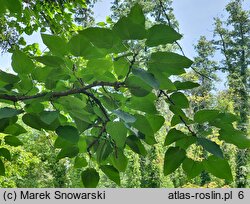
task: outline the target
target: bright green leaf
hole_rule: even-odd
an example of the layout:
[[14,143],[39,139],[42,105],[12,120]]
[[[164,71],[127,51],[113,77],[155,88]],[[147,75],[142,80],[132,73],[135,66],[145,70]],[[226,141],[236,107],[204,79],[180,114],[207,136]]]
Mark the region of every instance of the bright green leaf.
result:
[[147,42],[146,40],[146,45],[150,47],[166,44],[168,43],[172,43],[180,39],[183,36],[178,33],[172,28],[171,27],[164,24],[158,24],[160,25],[155,25],[151,27],[148,31]]
[[88,164],[85,158],[83,157],[77,156],[75,159],[74,163],[74,167],[77,168],[79,168],[86,167]]
[[18,50],[17,50],[13,52],[12,58],[12,62],[11,64],[14,71],[19,74],[27,74],[31,73],[34,69],[35,67],[31,59],[24,53]]

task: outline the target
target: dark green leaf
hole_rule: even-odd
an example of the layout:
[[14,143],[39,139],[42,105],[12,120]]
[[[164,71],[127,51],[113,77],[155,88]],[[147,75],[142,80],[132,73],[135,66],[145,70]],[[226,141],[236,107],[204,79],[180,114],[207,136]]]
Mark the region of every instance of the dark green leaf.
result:
[[59,160],[66,157],[72,158],[77,156],[79,152],[79,148],[76,146],[67,146],[66,148],[62,148],[58,155],[57,156],[57,160]]
[[155,79],[154,75],[150,73],[143,69],[137,68],[133,68],[132,71],[133,74],[137,76],[141,79],[146,83],[151,86],[151,87],[155,89],[159,89],[159,82]]
[[0,176],[5,176],[5,168],[3,163],[1,159],[0,160]]
[[237,130],[236,130],[232,128],[227,128],[229,129],[222,129],[219,131],[220,137],[219,135],[219,139],[223,140],[228,143],[236,145],[237,147],[241,149],[250,148],[250,138],[246,136],[244,132]]
[[131,136],[127,137],[126,143],[130,148],[130,149],[136,153],[137,153],[143,156],[146,156],[147,152],[145,148],[141,142],[139,138],[134,135],[129,135]]
[[126,140],[127,133],[127,129],[124,124],[123,122],[108,122],[106,126],[107,133],[108,133],[115,142],[117,146],[117,147],[122,148],[124,147]]
[[165,176],[173,172],[179,167],[186,157],[186,153],[185,150],[182,149],[177,147],[171,147],[166,151],[164,161],[164,174]]
[[2,156],[6,159],[10,161],[11,160],[11,156],[9,150],[5,148],[0,148],[0,156]]
[[100,166],[100,168],[109,179],[113,181],[118,185],[120,185],[120,178],[119,171],[117,169],[110,165],[102,165],[104,166]]
[[177,90],[186,90],[195,88],[200,86],[200,84],[189,81],[184,82],[176,81],[175,80],[174,84]]
[[196,137],[192,136],[187,136],[189,137],[186,137],[182,139],[176,141],[175,144],[176,147],[179,147],[183,149],[187,149],[190,145],[194,144],[197,140]]
[[181,108],[188,108],[189,106],[189,102],[187,98],[183,93],[179,92],[177,92],[173,93],[170,97],[170,100],[177,106]]
[[203,166],[201,162],[195,161],[189,158],[186,158],[183,162],[182,167],[183,169],[187,175],[189,179],[195,178],[196,176],[200,175],[201,171],[202,173],[203,167]]
[[164,24],[158,24],[160,25],[155,25],[151,27],[148,31],[146,45],[150,47],[155,46],[161,45],[169,43],[172,43],[180,39],[182,36],[169,26],[168,26]]
[[188,137],[188,136],[179,130],[178,130],[174,128],[170,130],[167,135],[165,141],[164,145],[167,146],[165,145],[169,145],[178,140]]
[[152,128],[152,129],[154,132],[155,134],[164,124],[165,120],[163,116],[159,115],[148,115],[147,113],[146,117]]
[[126,81],[126,85],[127,85],[130,92],[135,96],[139,97],[143,97],[147,95],[151,92],[152,88],[146,83],[141,79],[138,77],[134,76],[130,76]]
[[223,154],[222,150],[221,150],[219,145],[214,142],[209,140],[205,138],[197,138],[198,144],[200,144],[205,150],[218,157],[223,158]]
[[18,110],[7,107],[3,107],[5,108],[0,108],[0,119],[6,118],[10,118],[19,114],[22,113],[22,110]]
[[18,50],[17,50],[13,52],[12,58],[12,62],[11,64],[14,71],[19,74],[27,74],[31,73],[34,69],[35,67],[31,59],[24,53]]
[[13,136],[5,136],[4,139],[6,144],[7,144],[11,146],[17,147],[18,146],[23,145],[23,144],[17,137]]
[[75,168],[79,168],[86,167],[88,164],[85,158],[83,157],[77,156],[75,159],[74,166]]
[[210,173],[219,178],[225,179],[229,181],[232,181],[233,179],[230,166],[229,166],[228,162],[224,159],[219,158],[215,156],[210,156],[207,160],[203,160],[203,164],[206,170]]
[[99,144],[97,149],[96,152],[96,159],[99,164],[100,164],[107,159],[110,154],[111,154],[113,150],[109,142],[105,140],[102,140]]
[[42,111],[44,112],[40,113],[40,117],[43,122],[49,125],[53,123],[59,116],[59,112],[57,111]]
[[93,188],[97,187],[98,184],[100,179],[99,173],[94,169],[93,168],[89,168],[87,169],[81,173],[81,177],[83,184],[85,188]]
[[219,111],[217,110],[200,110],[196,112],[194,116],[194,121],[198,123],[202,123],[211,121],[215,120],[218,116],[219,115]]
[[74,144],[76,144],[79,140],[79,135],[78,131],[75,127],[67,125],[68,126],[59,126],[56,130],[57,135],[60,137],[61,137],[66,140]]
[[27,132],[21,125],[17,124],[13,124],[5,128],[4,132],[5,134],[9,134],[14,136],[18,136],[19,135]]

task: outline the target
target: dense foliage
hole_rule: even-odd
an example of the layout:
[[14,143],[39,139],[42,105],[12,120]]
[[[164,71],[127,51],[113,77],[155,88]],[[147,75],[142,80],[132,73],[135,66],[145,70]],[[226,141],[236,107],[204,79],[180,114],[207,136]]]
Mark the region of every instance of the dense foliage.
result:
[[[190,180],[198,176],[205,171],[229,183],[233,181],[233,176],[223,145],[232,144],[241,149],[250,148],[250,139],[246,137],[246,131],[234,126],[240,118],[236,115],[225,111],[212,108],[205,104],[190,113],[190,99],[185,95],[191,90],[200,86],[196,81],[185,80],[181,78],[194,63],[185,56],[165,50],[162,46],[174,44],[182,37],[171,25],[162,22],[154,25],[148,25],[142,8],[139,4],[135,4],[126,16],[121,17],[116,23],[100,24],[95,27],[82,28],[74,24],[71,14],[65,19],[54,18],[60,12],[67,16],[64,6],[68,6],[66,10],[74,13],[76,5],[81,5],[82,1],[72,3],[65,1],[55,1],[53,13],[48,12],[50,16],[50,21],[45,17],[37,16],[29,18],[45,19],[47,26],[41,21],[36,21],[35,27],[30,26],[30,34],[40,28],[43,42],[48,48],[45,52],[39,52],[31,47],[20,43],[8,50],[12,53],[12,68],[15,73],[0,71],[0,133],[1,142],[0,155],[0,175],[5,176],[5,163],[11,160],[10,150],[17,148],[25,142],[29,143],[28,138],[22,136],[28,132],[37,133],[33,129],[43,132],[49,141],[43,140],[49,153],[40,161],[37,155],[37,163],[48,161],[50,164],[42,171],[52,171],[57,180],[52,181],[56,187],[70,186],[66,181],[67,165],[61,165],[60,161],[66,157],[74,159],[75,172],[80,171],[81,179],[84,187],[96,187],[100,179],[100,175],[104,174],[117,185],[121,185],[121,172],[126,172],[127,166],[133,171],[138,171],[138,167],[130,163],[129,159],[140,160],[140,167],[147,169],[147,157],[150,153],[150,162],[157,163],[158,153],[155,145],[163,144],[164,148],[163,168],[152,170],[150,183],[134,180],[135,186],[139,182],[141,187],[159,187],[161,182],[158,178],[162,170],[165,176],[174,173],[180,166]],[[16,25],[27,24],[27,20],[23,21],[29,6],[37,6],[38,12],[45,7],[47,3],[41,3],[40,7],[32,1],[21,1],[14,10],[5,0],[1,0],[3,6],[0,14],[9,16],[3,20],[15,18],[16,22],[13,26],[19,33],[24,31]],[[211,92],[211,85],[202,78],[198,81],[208,89],[196,89],[198,95]],[[205,63],[211,67],[205,56],[201,56],[202,60],[196,59],[195,67]],[[192,149],[202,149],[203,157],[197,158],[195,154],[189,154]],[[205,75],[211,75],[212,70],[205,70]],[[141,177],[147,176],[146,171],[142,169]],[[158,137],[159,133],[167,135],[164,139]],[[45,26],[50,28],[51,33],[47,34]],[[30,149],[35,155],[39,151]],[[131,157],[131,151],[136,155]]]

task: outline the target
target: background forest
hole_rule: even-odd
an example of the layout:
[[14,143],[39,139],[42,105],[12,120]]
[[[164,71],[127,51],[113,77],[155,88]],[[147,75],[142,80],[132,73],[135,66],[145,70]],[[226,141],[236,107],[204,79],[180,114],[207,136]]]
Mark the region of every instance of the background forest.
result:
[[[231,0],[225,9],[228,15],[224,18],[214,18],[213,40],[201,35],[199,41],[194,45],[196,53],[192,67],[180,77],[182,81],[195,81],[201,86],[183,91],[189,100],[189,107],[186,113],[191,116],[198,111],[205,109],[215,109],[236,114],[240,121],[234,124],[240,130],[244,132],[250,137],[249,106],[250,72],[249,68],[250,58],[250,10],[244,10],[242,6],[243,0]],[[113,0],[111,9],[112,14],[106,18],[106,22],[95,22],[93,15],[93,7],[98,0],[75,1],[59,0],[54,1],[22,0],[27,5],[22,17],[22,23],[18,24],[8,15],[0,16],[0,47],[2,55],[18,46],[24,46],[27,52],[38,54],[47,50],[40,50],[38,43],[27,45],[24,36],[39,32],[54,34],[67,38],[75,27],[87,27],[95,25],[102,26],[111,25],[122,16],[127,15],[133,5],[138,2],[142,7],[146,15],[148,25],[164,23],[179,31],[178,19],[175,18],[171,0],[152,1],[146,0]],[[132,188],[138,188],[189,187],[193,188],[206,187],[212,188],[223,187],[250,187],[250,158],[248,149],[239,149],[233,145],[224,143],[217,139],[218,130],[204,125],[193,125],[194,130],[209,137],[213,141],[220,145],[231,167],[234,178],[234,182],[229,183],[223,179],[217,178],[206,171],[202,171],[198,177],[190,178],[181,167],[168,176],[164,176],[163,171],[164,156],[166,149],[164,145],[166,135],[173,122],[172,113],[163,102],[164,99],[158,99],[156,105],[158,110],[166,116],[164,125],[156,135],[158,144],[144,146],[148,152],[146,156],[137,154],[131,150],[127,150],[125,154],[128,164],[126,171],[121,173],[121,187]],[[58,161],[57,157],[59,150],[53,145],[56,137],[56,133],[35,130],[22,124],[28,132],[20,135],[17,140],[5,143],[3,147],[9,150],[12,157],[11,161],[3,159],[5,166],[5,176],[0,176],[0,187],[68,187],[73,188],[84,187],[79,177],[82,167],[87,166],[87,160],[83,157],[79,157],[81,164],[76,159],[64,158]],[[198,162],[209,156],[203,148],[190,147],[187,154]],[[116,183],[110,180],[104,173],[100,172],[100,181],[97,187],[119,187]],[[178,42],[171,45],[161,46],[161,50],[174,51],[186,56]],[[221,80],[227,84],[223,90],[218,89],[218,85]],[[148,53],[146,49],[144,53],[140,58],[147,59]],[[64,9],[74,12],[73,18]],[[0,132],[0,143],[4,144],[3,137]],[[13,4],[11,9],[18,10],[17,6]],[[181,105],[187,105],[184,98]],[[4,155],[4,153],[0,151],[0,157]],[[0,71],[0,78],[3,77]],[[0,107],[4,105],[0,102]]]

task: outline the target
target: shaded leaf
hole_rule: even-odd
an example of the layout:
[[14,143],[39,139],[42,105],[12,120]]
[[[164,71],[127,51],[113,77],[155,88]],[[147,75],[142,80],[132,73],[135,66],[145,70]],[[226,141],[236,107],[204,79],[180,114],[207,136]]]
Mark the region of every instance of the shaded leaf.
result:
[[205,150],[218,157],[223,158],[223,154],[222,150],[221,150],[219,145],[214,142],[209,140],[205,138],[197,138],[198,144],[200,144]]
[[104,166],[100,166],[100,168],[109,179],[113,181],[118,185],[120,185],[120,178],[119,171],[117,169],[110,165],[102,165]]
[[144,146],[140,140],[139,138],[134,135],[129,135],[131,136],[127,137],[126,143],[130,148],[133,151],[138,154],[143,155],[141,156],[146,156],[147,152]]
[[81,177],[83,184],[85,188],[93,188],[97,187],[98,184],[100,179],[99,173],[93,168],[89,168],[87,169],[81,173]]
[[195,161],[189,158],[186,158],[183,162],[182,167],[183,169],[187,175],[189,179],[195,178],[196,176],[200,175],[201,171],[202,173],[203,167],[203,166],[201,162]]
[[78,131],[75,127],[67,125],[68,126],[59,126],[56,130],[57,135],[60,137],[61,137],[66,140],[74,144],[76,144],[79,140],[79,135]]
[[165,176],[173,172],[179,167],[186,157],[186,153],[185,150],[182,149],[177,147],[171,147],[166,151],[164,159],[164,174]]

